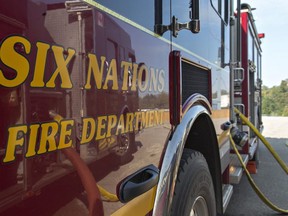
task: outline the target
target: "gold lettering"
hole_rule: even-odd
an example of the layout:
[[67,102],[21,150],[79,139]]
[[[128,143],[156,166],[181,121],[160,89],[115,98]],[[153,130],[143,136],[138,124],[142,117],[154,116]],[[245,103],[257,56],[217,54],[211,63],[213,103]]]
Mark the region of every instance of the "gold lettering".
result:
[[74,124],[74,120],[65,120],[60,122],[61,127],[60,130],[60,135],[58,149],[62,149],[67,148],[72,146],[72,140],[71,136],[72,132],[72,128]]
[[105,138],[106,135],[105,131],[102,135],[103,128],[104,129],[106,128],[106,124],[105,123],[107,120],[107,116],[101,116],[97,118],[97,129],[96,140],[100,140]]
[[122,113],[119,118],[117,127],[116,131],[116,135],[122,134],[125,133],[125,125],[124,116]]
[[108,89],[108,82],[111,81],[112,81],[112,89],[114,90],[118,90],[119,87],[118,86],[117,69],[116,60],[114,59],[112,59],[110,63],[109,67],[105,81],[104,86],[103,84],[103,89]]
[[123,68],[123,81],[122,90],[124,91],[128,90],[128,83],[129,75],[128,77],[129,73],[129,70],[132,69],[132,64],[133,63],[129,62],[122,61],[121,64],[121,68]]
[[164,111],[162,111],[164,110],[160,111],[160,119],[159,124],[163,124],[163,119]]
[[132,82],[131,91],[136,91],[137,90],[136,86],[137,88],[137,82],[136,84],[137,80],[137,76],[138,68],[138,64],[133,64],[133,71]]
[[155,125],[159,125],[160,123],[160,115],[161,111],[154,111],[154,121]]
[[136,112],[135,115],[136,116],[135,121],[135,129],[136,131],[141,130],[141,112]]
[[149,89],[150,93],[152,91],[156,91],[157,87],[157,80],[158,70],[157,68],[155,72],[155,69],[151,67],[150,70],[150,75],[151,73],[150,78],[150,85]]
[[9,162],[15,160],[16,147],[19,146],[23,146],[24,142],[24,136],[27,132],[27,126],[23,125],[24,126],[20,126],[10,127],[8,130],[9,134],[8,137],[8,141],[6,150],[5,157],[3,160],[3,162]]
[[[49,122],[41,124],[33,124],[29,126],[23,125],[8,128],[8,137],[6,153],[3,162],[7,162],[15,160],[15,154],[17,149],[24,146],[25,136],[29,137],[29,143],[28,141],[25,157],[31,157],[37,154],[41,154],[71,147],[73,143],[72,135],[75,122],[74,120],[59,120],[59,124],[56,122]],[[94,139],[99,141],[99,148],[107,148],[110,146],[115,144],[116,140],[115,141],[116,136],[120,134],[129,133],[146,128],[152,127],[163,124],[163,120],[164,110],[148,110],[150,111],[130,112],[120,115],[119,118],[115,115],[103,116],[99,116],[96,121],[92,118],[83,118],[82,120],[83,126],[80,144],[88,143]],[[59,143],[57,143],[56,137],[59,131]],[[38,138],[39,140],[39,148],[37,152]]]
[[40,126],[39,124],[33,124],[35,125],[31,125],[30,128],[29,139],[28,148],[27,152],[25,156],[28,157],[30,157],[36,155],[36,150],[35,152],[37,139],[38,130]]
[[[49,152],[57,150],[55,137],[58,131],[58,124],[55,122],[51,122],[49,123],[43,123],[41,126],[41,135],[39,147],[37,154],[42,154],[47,152],[47,151]],[[48,145],[48,150],[47,147],[47,143]]]
[[148,79],[149,81],[148,73],[148,69],[146,65],[144,64],[142,64],[139,69],[138,76],[138,84],[139,90],[143,92],[144,91],[147,89],[148,85]]
[[158,83],[159,81],[158,87],[158,91],[161,92],[164,90],[165,78],[164,80],[165,74],[165,72],[162,68],[159,73],[159,76],[158,81],[159,79]]
[[132,113],[127,113],[126,116],[126,127],[125,129],[127,133],[129,132],[133,132],[133,126],[134,114]]
[[95,135],[95,131],[96,127],[95,120],[92,118],[83,118],[83,126],[81,140],[80,144],[84,144],[89,142],[93,139]]
[[98,61],[96,57],[96,55],[92,54],[88,54],[89,63],[88,67],[88,71],[86,83],[84,87],[86,89],[91,89],[91,77],[93,73],[94,80],[96,84],[96,88],[99,89],[103,88],[102,87],[103,74],[105,61],[107,59],[103,56],[101,56],[101,68],[99,68]]
[[154,125],[154,111],[149,111],[149,124],[148,122],[149,127],[153,127]]
[[107,133],[107,137],[111,137],[111,133],[112,129],[116,127],[117,123],[117,116],[115,115],[111,115],[109,116],[108,117]]
[[44,87],[45,85],[44,80],[44,76],[45,68],[47,57],[47,53],[50,47],[50,45],[45,43],[37,42],[36,45],[38,49],[37,50],[36,60],[34,74],[33,81],[32,79],[31,86],[34,87]]
[[10,68],[15,70],[17,74],[13,79],[8,79],[3,75],[3,71],[1,69],[0,72],[0,85],[7,87],[14,87],[18,86],[23,83],[26,79],[29,73],[29,67],[30,69],[29,61],[22,55],[18,53],[15,49],[15,44],[19,44],[23,45],[26,54],[29,54],[31,49],[31,45],[29,41],[23,37],[17,36],[11,36],[13,37],[6,38],[3,42],[1,46],[1,60],[4,64]]
[[147,110],[146,112],[141,112],[141,129],[145,129],[143,128],[148,127],[148,117],[150,117],[146,114],[148,114]]
[[74,56],[75,54],[75,50],[71,49],[68,49],[68,55],[66,59],[64,58],[63,54],[64,50],[62,47],[56,46],[52,46],[52,50],[54,54],[57,67],[50,79],[46,84],[46,87],[53,88],[55,87],[55,81],[59,74],[62,82],[61,84],[61,88],[72,88],[72,84],[69,73],[67,67],[69,63]]

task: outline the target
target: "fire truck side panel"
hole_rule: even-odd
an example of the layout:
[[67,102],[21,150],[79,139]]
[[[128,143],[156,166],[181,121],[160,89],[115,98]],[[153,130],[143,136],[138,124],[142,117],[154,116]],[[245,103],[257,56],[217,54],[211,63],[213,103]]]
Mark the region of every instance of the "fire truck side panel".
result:
[[[186,131],[187,140],[183,141],[184,143],[179,149],[190,148],[198,151],[202,153],[208,163],[213,180],[217,203],[217,213],[223,212],[222,205],[221,176],[221,170],[219,154],[219,148],[227,142],[227,139],[223,139],[218,145],[215,135],[219,135],[223,132],[220,127],[222,123],[229,120],[229,96],[230,92],[229,73],[229,67],[225,68],[225,63],[229,62],[229,28],[226,17],[221,17],[215,7],[215,1],[201,1],[200,5],[201,31],[197,34],[191,34],[191,32],[186,30],[180,31],[176,38],[172,38],[174,49],[179,49],[183,58],[182,65],[182,104],[189,103],[189,96],[199,93],[206,97],[212,107],[212,119],[213,123],[210,122],[210,118],[202,116],[196,120],[195,118],[195,126]],[[190,9],[184,4],[180,4],[176,1],[172,1],[172,16],[176,16],[179,22],[185,22],[189,21],[187,15]],[[200,138],[193,136],[195,128],[204,133]],[[225,1],[226,7],[229,8],[228,1]],[[225,170],[226,166],[221,168]],[[206,139],[202,138],[206,135]]]
[[[138,28],[120,19],[94,7],[80,13],[68,10],[63,1],[55,3],[43,1],[23,1],[24,7],[19,7],[18,2],[6,2],[7,10],[1,10],[1,59],[0,66],[4,81],[1,77],[1,176],[5,176],[1,181],[1,211],[14,204],[18,201],[34,195],[39,195],[39,202],[44,203],[49,199],[49,205],[41,207],[49,214],[55,213],[61,202],[61,195],[71,189],[67,183],[63,185],[63,181],[72,182],[71,177],[75,178],[72,165],[58,148],[62,137],[66,146],[73,145],[83,159],[89,166],[98,184],[112,193],[116,193],[116,186],[123,179],[146,165],[153,164],[158,167],[161,155],[165,146],[165,142],[170,132],[168,102],[168,63],[169,43],[162,41]],[[109,215],[124,205],[119,202],[104,202],[105,215]],[[47,185],[55,185],[54,192],[47,197],[44,192]],[[13,54],[22,62],[7,61],[9,52]],[[79,181],[73,190],[76,194],[81,185]],[[13,211],[22,211],[21,206],[15,205]],[[54,118],[59,114],[63,119],[58,123]],[[27,76],[22,82],[16,83],[23,76]],[[27,71],[21,70],[20,66],[26,67]],[[57,181],[62,181],[60,187]]]
[[[221,133],[220,125],[224,122],[229,119],[229,96],[230,92],[229,87],[229,68],[225,66],[229,61],[229,27],[226,20],[221,17],[215,9],[214,5],[214,1],[201,1],[200,7],[201,25],[201,30],[198,34],[193,34],[189,31],[185,30],[181,31],[177,37],[172,39],[176,46],[172,49],[180,49],[183,58],[186,59],[192,63],[200,65],[197,67],[206,67],[210,76],[208,81],[200,80],[195,81],[197,85],[194,90],[190,92],[190,96],[194,93],[202,93],[210,102],[213,109],[213,120],[217,134]],[[179,22],[183,22],[188,21],[189,8],[184,4],[178,5],[177,1],[173,1],[173,9],[172,14],[179,18]],[[184,71],[182,67],[183,78],[185,74],[192,73],[190,69]],[[182,105],[183,104],[188,97],[183,97]],[[196,80],[197,78],[192,75],[191,79]],[[205,94],[201,89],[208,90]],[[228,7],[228,1],[225,1],[226,7]],[[195,83],[191,83],[190,86],[195,86]],[[189,83],[194,81],[187,81],[187,87]],[[205,70],[200,72],[205,74]]]
[[[160,214],[170,210],[179,163],[184,148],[190,148],[202,152],[208,164],[216,194],[218,213],[222,212],[221,170],[217,137],[221,132],[220,125],[229,119],[229,72],[223,67],[228,60],[228,50],[226,37],[228,33],[225,21],[212,6],[209,0],[201,1],[200,8],[202,28],[198,35],[183,31],[179,32],[177,39],[170,40],[170,32],[161,37],[153,32],[154,22],[154,2],[138,1],[117,2],[113,1],[100,1],[28,0],[17,1],[13,0],[5,0],[0,7],[0,111],[0,175],[6,178],[0,178],[0,211],[3,215],[24,213],[36,215],[71,214],[62,207],[71,201],[77,203],[79,207],[73,214],[87,214],[87,203],[80,193],[83,189],[81,181],[68,157],[65,153],[65,149],[75,150],[90,169],[98,185],[114,194],[119,191],[119,184],[130,175],[151,164],[160,169],[159,184],[151,190],[126,204],[119,202],[97,200],[103,205],[104,215],[135,213],[145,215],[153,209]],[[170,125],[169,88],[169,61],[169,53],[174,50],[179,50],[181,54],[181,85],[190,89],[181,91],[182,120],[179,125]],[[172,14],[178,16],[180,22],[189,20],[188,2],[175,6],[178,1],[174,0]],[[170,3],[164,0],[163,5],[164,16],[163,23],[170,24]],[[152,205],[156,194],[155,206]]]

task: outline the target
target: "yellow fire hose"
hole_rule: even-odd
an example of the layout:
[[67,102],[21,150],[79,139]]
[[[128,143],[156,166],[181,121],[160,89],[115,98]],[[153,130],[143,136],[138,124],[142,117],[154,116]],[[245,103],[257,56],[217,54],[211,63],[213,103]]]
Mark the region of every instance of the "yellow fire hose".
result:
[[[119,200],[117,196],[117,195],[111,193],[105,189],[95,182],[96,186],[98,189],[102,197],[105,201],[112,202],[118,202]],[[54,112],[55,111],[50,111],[50,113],[49,113],[52,118],[53,116],[53,119],[59,123],[63,118],[62,116]],[[88,171],[90,172],[90,170],[86,164],[84,163]],[[78,161],[78,162],[82,162],[83,161],[79,161],[80,160],[82,159],[79,159]],[[90,175],[93,176],[93,174]]]
[[[262,201],[269,207],[273,210],[278,212],[281,213],[288,214],[288,210],[282,209],[275,205],[261,192],[259,188],[255,183],[245,165],[239,152],[231,135],[230,133],[230,140],[233,148],[240,162],[253,189]],[[254,126],[238,109],[234,108],[235,113],[237,113],[242,121],[245,122],[260,139],[270,152],[285,172],[288,174],[288,169],[285,163],[275,151],[271,145],[261,134]]]
[[117,196],[116,195],[109,192],[98,184],[96,184],[100,192],[102,197],[104,197],[106,201],[113,202],[118,202],[119,200]]

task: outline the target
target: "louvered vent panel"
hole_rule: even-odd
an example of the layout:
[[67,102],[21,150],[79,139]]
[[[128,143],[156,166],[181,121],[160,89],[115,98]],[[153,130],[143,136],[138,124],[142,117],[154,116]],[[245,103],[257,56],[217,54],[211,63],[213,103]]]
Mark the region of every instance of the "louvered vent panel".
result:
[[187,63],[182,61],[182,103],[184,103],[192,94],[197,93],[201,94],[207,98],[208,100],[210,96],[210,92],[209,81],[210,77],[209,75],[210,71],[203,68],[198,67],[192,64]]

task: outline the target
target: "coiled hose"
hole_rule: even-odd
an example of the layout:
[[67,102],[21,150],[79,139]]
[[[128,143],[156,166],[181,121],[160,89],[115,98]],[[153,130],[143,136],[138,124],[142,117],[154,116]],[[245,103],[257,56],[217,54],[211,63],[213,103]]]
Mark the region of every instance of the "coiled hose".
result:
[[[273,210],[280,213],[284,214],[288,214],[288,210],[284,209],[281,208],[272,203],[262,192],[256,184],[254,180],[252,178],[244,163],[240,154],[230,133],[230,141],[235,152],[240,162],[253,189],[261,200],[269,207]],[[282,168],[288,175],[288,169],[285,163],[275,151],[271,145],[261,134],[249,120],[236,108],[234,108],[234,112],[239,115],[240,119],[247,125],[248,125],[251,129],[259,138],[267,148]]]

